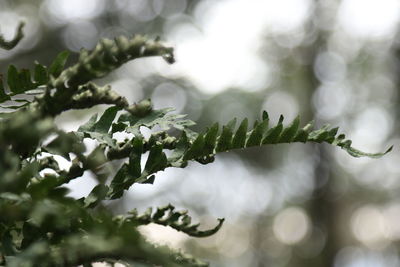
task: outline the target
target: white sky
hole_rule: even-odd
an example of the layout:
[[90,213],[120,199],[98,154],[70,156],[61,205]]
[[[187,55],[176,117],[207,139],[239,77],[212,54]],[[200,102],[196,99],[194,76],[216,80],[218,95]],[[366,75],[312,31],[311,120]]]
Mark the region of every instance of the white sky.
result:
[[[217,93],[232,87],[253,91],[262,89],[268,86],[273,78],[273,65],[262,60],[258,53],[260,47],[265,37],[275,34],[286,34],[290,36],[301,35],[303,31],[302,26],[307,19],[313,7],[311,0],[283,0],[279,1],[267,0],[263,1],[231,0],[229,1],[204,1],[195,10],[193,23],[176,23],[171,27],[167,28],[166,38],[171,41],[176,48],[177,61],[172,74],[189,78],[198,88],[207,93]],[[400,10],[400,0],[344,0],[339,7],[337,17],[337,25],[352,37],[365,40],[392,37],[399,22]]]

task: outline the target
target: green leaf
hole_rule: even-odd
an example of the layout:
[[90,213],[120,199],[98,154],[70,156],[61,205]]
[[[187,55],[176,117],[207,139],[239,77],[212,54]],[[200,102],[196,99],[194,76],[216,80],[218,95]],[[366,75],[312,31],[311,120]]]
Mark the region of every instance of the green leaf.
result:
[[107,177],[107,174],[102,172],[103,166],[108,160],[105,156],[105,146],[101,145],[96,147],[95,148],[86,158],[83,162],[83,164],[84,168],[90,170],[95,174],[97,179],[101,182],[104,182]]
[[99,143],[107,145],[111,147],[116,147],[116,141],[112,137],[112,133],[108,133],[112,123],[117,113],[121,108],[116,106],[114,106],[107,109],[103,114],[97,122],[97,114],[93,115],[86,123],[78,128],[77,134],[82,137],[88,137],[97,140]]
[[167,161],[168,163],[166,156],[162,151],[163,149],[162,145],[154,145],[150,150],[150,151],[145,167],[145,171],[149,174],[162,170],[167,166]]
[[288,127],[284,129],[280,137],[280,138],[279,142],[283,143],[285,142],[289,143],[293,141],[297,133],[297,129],[298,131],[300,120],[298,115],[294,120]]
[[226,127],[232,131],[232,133],[236,125],[237,121],[236,117],[235,119],[234,117],[232,120],[227,123]]
[[[317,130],[313,131],[309,134],[308,141],[311,141],[320,143],[325,141],[329,136],[329,125],[324,125],[322,128]],[[337,127],[335,133],[335,135],[337,131]]]
[[92,208],[96,206],[103,200],[104,200],[107,194],[109,189],[107,185],[101,184],[97,184],[99,185],[95,186],[88,196],[84,199],[84,203],[86,208]]
[[112,199],[120,198],[123,194],[123,190],[126,189],[126,185],[128,181],[128,180],[132,178],[129,174],[128,169],[128,164],[123,164],[111,181],[110,187],[111,189],[108,195]]
[[116,106],[114,106],[107,109],[96,123],[94,126],[94,130],[95,132],[104,133],[108,133],[108,132],[113,121],[118,111],[122,109],[121,108]]
[[63,157],[68,160],[70,160],[70,158],[69,154],[72,153],[80,154],[80,153],[84,152],[85,147],[84,146],[80,141],[78,137],[73,133],[68,133],[60,132],[58,136],[52,141],[47,145],[43,147],[43,150],[53,154],[59,155]]
[[49,80],[47,69],[46,67],[42,65],[37,62],[35,62],[34,75],[34,79],[38,86],[47,84]]
[[33,199],[37,200],[42,199],[43,199],[49,196],[50,192],[59,185],[59,182],[56,176],[46,176],[40,180],[33,182],[30,183],[27,190]]
[[267,112],[267,111],[264,110],[262,114],[262,120],[264,121],[265,120],[269,120],[269,116]]
[[279,119],[278,124],[274,127],[268,130],[263,140],[262,139],[262,144],[276,144],[278,141],[283,128],[282,121],[283,123],[283,116],[281,115]]
[[193,121],[182,119],[187,116],[185,115],[167,114],[175,109],[167,108],[165,109],[157,110],[153,110],[149,112],[143,116],[138,116],[134,114],[128,112],[121,115],[118,120],[118,123],[128,123],[129,127],[125,130],[136,135],[139,135],[139,130],[141,126],[146,127],[150,129],[157,125],[159,125],[163,130],[167,130],[173,128],[180,130],[185,130],[186,128],[195,124]]
[[8,68],[7,77],[7,82],[11,92],[16,93],[18,93],[22,91],[22,87],[19,80],[18,70],[17,69],[14,65],[10,65]]
[[218,141],[216,149],[217,152],[221,152],[229,150],[231,148],[232,136],[232,132],[231,128],[227,126],[223,126],[222,132],[218,140]]
[[94,131],[96,122],[97,120],[98,114],[95,114],[90,117],[89,121],[88,121],[84,124],[79,127],[77,131],[80,132],[87,132]]
[[199,134],[195,141],[193,143],[187,151],[184,156],[183,160],[196,159],[194,158],[199,157],[203,155],[204,153],[204,149],[205,143],[204,136],[201,134]]
[[49,75],[54,76],[52,77],[56,78],[60,75],[63,70],[70,53],[68,52],[70,51],[63,51],[57,55],[55,59],[49,68]]
[[244,148],[245,147],[248,123],[248,119],[246,117],[241,123],[234,136],[232,143],[232,149]]
[[26,164],[27,165],[21,168],[21,169],[15,177],[10,181],[11,180],[2,181],[0,189],[0,192],[4,192],[21,193],[26,191],[27,189],[26,188],[31,178],[35,176],[38,173],[39,169],[39,164],[36,160],[34,162]]
[[8,95],[5,91],[2,75],[0,75],[0,103],[4,102],[8,100],[10,100],[10,96],[8,96]]
[[171,156],[168,160],[170,165],[173,167],[184,167],[187,165],[187,161],[183,159],[185,153],[190,145],[190,144],[185,131],[183,131],[181,137],[179,138],[175,148]]
[[306,125],[306,126],[301,129],[299,129],[295,136],[293,140],[293,142],[303,142],[303,143],[307,142],[309,134],[313,126],[313,122],[311,122]]
[[134,138],[132,142],[132,149],[129,158],[129,162],[128,171],[133,177],[138,178],[141,176],[141,157],[143,153],[143,140],[140,138]]
[[218,123],[215,123],[207,132],[206,130],[206,134],[204,138],[204,153],[202,154],[208,155],[206,154],[211,154],[215,151],[214,150],[216,143],[218,132],[219,127]]
[[8,69],[7,76],[7,81],[11,92],[15,95],[29,90],[34,89],[37,87],[32,81],[31,75],[29,70],[27,69],[21,69],[19,72],[17,69],[14,65],[10,65]]
[[29,70],[27,69],[21,69],[18,75],[21,86],[21,90],[24,92],[28,90],[30,90],[36,88],[36,87],[33,83],[31,79],[31,75]]
[[262,141],[263,135],[266,130],[268,126],[269,121],[270,120],[266,119],[256,126],[252,132],[251,133],[247,141],[246,146],[247,147],[260,145],[261,141]]

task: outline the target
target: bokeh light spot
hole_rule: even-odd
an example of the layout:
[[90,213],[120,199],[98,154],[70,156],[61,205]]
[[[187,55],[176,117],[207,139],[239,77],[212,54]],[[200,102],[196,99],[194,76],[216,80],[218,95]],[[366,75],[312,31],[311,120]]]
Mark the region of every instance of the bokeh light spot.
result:
[[310,222],[308,217],[304,210],[300,208],[295,207],[291,207],[283,210],[275,217],[273,224],[273,229],[274,233],[278,240],[285,244],[292,245],[298,243],[305,238],[310,229]]
[[187,99],[185,91],[178,85],[174,83],[170,82],[166,82],[161,84],[156,87],[153,93],[151,98],[155,108],[159,109],[160,108],[174,107],[176,113],[180,113],[186,105],[186,99]]
[[389,37],[395,33],[397,24],[400,16],[400,1],[396,0],[346,0],[341,3],[338,14],[338,19],[340,24],[348,34],[363,38],[376,38]]
[[376,206],[370,205],[365,205],[356,210],[353,214],[351,221],[351,228],[356,239],[363,243],[365,245],[372,248],[379,248],[383,247],[387,245],[387,241],[385,239],[385,221],[382,213]]
[[269,114],[270,122],[272,125],[277,123],[281,114],[285,117],[284,124],[290,123],[297,115],[299,110],[299,106],[297,101],[294,96],[284,91],[276,91],[267,97],[264,102],[262,106],[262,110],[266,110]]
[[57,24],[63,24],[67,23],[72,22],[78,19],[91,19],[99,15],[103,11],[105,4],[104,0],[87,0],[83,1],[79,0],[48,0],[43,3],[52,21]]

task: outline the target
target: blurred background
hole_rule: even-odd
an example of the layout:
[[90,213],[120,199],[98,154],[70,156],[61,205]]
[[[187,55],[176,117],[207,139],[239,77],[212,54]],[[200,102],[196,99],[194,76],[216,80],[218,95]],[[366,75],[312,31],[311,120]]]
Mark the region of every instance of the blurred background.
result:
[[[0,50],[0,73],[5,73],[7,65],[12,62],[19,67],[32,68],[34,60],[48,65],[59,51],[66,49],[76,52],[71,59],[75,59],[81,47],[91,49],[100,38],[112,38],[119,35],[146,34],[152,37],[161,36],[162,40],[175,47],[177,63],[171,66],[159,58],[142,59],[128,63],[97,83],[110,85],[132,102],[151,97],[156,108],[172,107],[198,123],[194,128],[201,131],[214,122],[225,123],[234,117],[256,119],[266,109],[275,123],[282,113],[288,123],[299,113],[304,124],[313,119],[318,127],[327,123],[336,126],[352,140],[355,147],[368,152],[384,151],[389,145],[396,145],[393,152],[378,160],[353,158],[339,148],[326,145],[301,144],[270,146],[220,154],[214,163],[205,166],[192,162],[187,169],[170,169],[158,174],[154,185],[135,185],[122,200],[106,203],[118,214],[137,207],[140,211],[169,203],[188,210],[205,228],[214,226],[220,216],[226,219],[224,226],[215,236],[202,239],[192,238],[168,228],[149,225],[141,229],[150,240],[184,250],[210,262],[211,266],[336,267],[400,267],[400,189],[399,116],[400,1],[396,0],[270,0],[249,1],[243,0],[199,1],[177,0],[42,0],[1,0],[0,5],[0,31],[10,40],[20,19],[27,21],[25,39],[12,51]],[[74,130],[91,115],[87,110],[63,115],[58,121],[63,129]],[[96,181],[88,176],[70,183],[71,196],[78,197],[88,195]]]

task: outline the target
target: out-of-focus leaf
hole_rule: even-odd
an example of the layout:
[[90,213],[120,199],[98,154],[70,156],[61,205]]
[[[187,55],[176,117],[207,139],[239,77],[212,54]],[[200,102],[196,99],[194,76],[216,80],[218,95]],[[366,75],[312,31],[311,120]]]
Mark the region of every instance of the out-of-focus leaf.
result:
[[65,65],[70,53],[68,52],[70,51],[64,51],[59,53],[51,65],[50,65],[48,73],[55,78],[57,78],[61,73],[64,68]]

